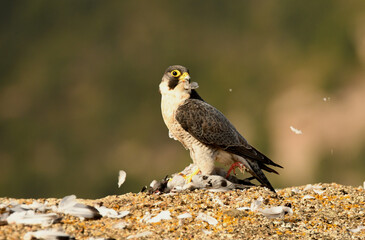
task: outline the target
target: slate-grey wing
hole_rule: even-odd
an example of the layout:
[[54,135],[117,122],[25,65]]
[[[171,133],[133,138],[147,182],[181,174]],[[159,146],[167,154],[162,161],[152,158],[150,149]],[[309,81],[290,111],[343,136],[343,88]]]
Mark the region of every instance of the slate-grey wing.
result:
[[250,145],[246,141],[224,115],[218,110],[204,101],[193,99],[189,99],[177,109],[176,115],[176,119],[180,124],[184,130],[188,132],[201,142],[208,145],[222,149],[228,152],[236,154],[240,156],[261,162],[263,164],[267,164],[279,167],[281,166],[273,162],[268,158]]
[[205,102],[199,100],[193,99],[187,99],[177,110],[176,115],[176,119],[181,125],[183,129],[187,131],[197,139],[205,144],[210,145],[217,147],[236,146],[241,145],[236,129],[232,125],[224,116],[223,114],[213,107]]
[[187,99],[177,110],[176,115],[176,119],[180,124],[184,130],[188,132],[199,141],[207,145],[224,150],[231,153],[235,154],[247,159],[254,171],[254,176],[263,184],[274,190],[262,172],[261,169],[271,172],[278,173],[265,164],[281,167],[281,166],[273,162],[268,158],[250,145],[246,141],[224,115],[214,107],[203,101],[195,99]]

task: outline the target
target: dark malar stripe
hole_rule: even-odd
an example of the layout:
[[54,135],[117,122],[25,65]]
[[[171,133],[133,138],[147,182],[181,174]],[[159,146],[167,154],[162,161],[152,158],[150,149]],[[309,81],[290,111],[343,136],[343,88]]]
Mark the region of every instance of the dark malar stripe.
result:
[[179,79],[175,78],[171,79],[170,79],[168,83],[168,86],[170,90],[174,89],[178,84],[179,83]]

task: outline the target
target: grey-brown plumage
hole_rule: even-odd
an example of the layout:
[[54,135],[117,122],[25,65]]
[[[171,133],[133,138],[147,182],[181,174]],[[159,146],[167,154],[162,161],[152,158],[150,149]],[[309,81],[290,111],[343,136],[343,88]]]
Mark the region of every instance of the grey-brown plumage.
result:
[[250,145],[240,134],[224,115],[218,110],[204,101],[195,90],[191,87],[188,69],[182,66],[176,65],[170,67],[166,70],[159,87],[162,97],[161,105],[163,118],[170,132],[170,136],[179,141],[189,150],[194,163],[197,165],[203,174],[214,174],[215,168],[214,164],[216,160],[225,164],[232,164],[236,162],[243,164],[246,168],[259,182],[273,191],[274,189],[262,171],[278,173],[267,165],[271,165],[277,167],[282,167],[275,163]]

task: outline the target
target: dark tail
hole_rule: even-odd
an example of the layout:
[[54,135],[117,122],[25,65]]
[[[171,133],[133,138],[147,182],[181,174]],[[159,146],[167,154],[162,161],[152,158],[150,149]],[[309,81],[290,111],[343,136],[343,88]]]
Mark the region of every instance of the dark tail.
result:
[[261,168],[258,163],[250,161],[251,160],[246,160],[248,164],[249,164],[251,169],[248,169],[251,174],[264,186],[268,188],[275,193],[277,192],[275,190],[269,181],[266,177],[261,169]]
[[[247,146],[242,145],[240,146],[231,146],[226,148],[225,150],[229,152],[237,155],[243,158],[247,161],[248,167],[249,172],[263,185],[270,189],[271,191],[275,192],[274,188],[272,186],[269,181],[264,174],[262,170],[278,174],[278,172],[267,165],[269,165],[281,168],[283,167],[275,163],[263,154],[251,146],[247,147]],[[244,161],[242,163],[245,165]]]

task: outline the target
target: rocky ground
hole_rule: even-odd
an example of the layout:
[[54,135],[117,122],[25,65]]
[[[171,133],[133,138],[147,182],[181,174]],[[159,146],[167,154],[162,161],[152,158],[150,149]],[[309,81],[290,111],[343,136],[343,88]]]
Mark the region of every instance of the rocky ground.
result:
[[[0,198],[0,239],[31,239],[42,237],[42,232],[36,232],[42,229],[50,229],[58,232],[60,238],[53,239],[153,239],[309,239],[365,239],[365,191],[363,187],[356,187],[334,184],[320,184],[286,188],[277,191],[277,195],[262,187],[254,187],[242,190],[233,190],[222,192],[213,192],[206,189],[164,194],[132,193],[116,196],[108,196],[104,198],[95,200],[77,199],[75,201],[86,205],[75,204],[91,209],[92,217],[86,215],[82,217],[74,212],[60,210],[69,208],[70,203],[66,201],[60,205],[61,199],[18,199]],[[26,210],[33,209],[35,215],[51,217],[51,221],[34,224],[38,221],[21,223],[29,220],[9,218],[18,209]],[[110,213],[102,213],[101,206]]]

